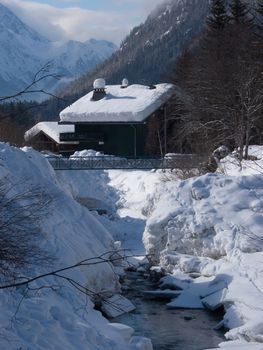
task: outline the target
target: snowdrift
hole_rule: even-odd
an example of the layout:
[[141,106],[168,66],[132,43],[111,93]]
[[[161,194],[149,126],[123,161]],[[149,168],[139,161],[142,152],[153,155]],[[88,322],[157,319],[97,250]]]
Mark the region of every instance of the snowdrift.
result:
[[[183,290],[180,296],[172,301],[168,306],[174,308],[186,307],[209,308],[213,310],[223,306],[225,310],[225,315],[221,325],[227,327],[226,339],[233,341],[219,345],[224,349],[242,349],[261,349],[263,340],[263,202],[263,174],[260,170],[262,153],[259,147],[255,147],[250,150],[257,151],[257,164],[251,160],[243,162],[242,165],[233,162],[233,156],[223,161],[224,171],[231,176],[218,173],[206,175],[179,182],[170,181],[157,188],[156,202],[153,210],[147,221],[143,238],[146,249],[154,264],[159,264],[170,274],[169,281],[162,281],[166,287],[178,286]],[[247,341],[256,343],[247,344]]]
[[[1,319],[1,329],[0,348],[9,349],[27,348],[57,350],[83,349],[87,350],[104,349],[141,349],[136,344],[140,341],[141,345],[147,341],[142,339],[138,340],[131,338],[132,330],[128,327],[110,324],[99,312],[94,310],[92,301],[62,279],[53,276],[37,281],[30,285],[30,290],[24,287],[0,291]],[[12,186],[13,193],[17,194],[37,188],[51,198],[51,202],[47,215],[41,219],[39,244],[44,249],[54,258],[51,265],[34,267],[22,272],[24,276],[33,277],[42,273],[72,265],[82,260],[98,256],[114,249],[114,243],[110,234],[105,228],[86,208],[75,201],[69,189],[70,185],[61,183],[46,159],[38,153],[29,148],[21,150],[4,144],[0,144],[0,179],[4,180],[8,179]],[[114,273],[111,264],[105,263],[96,265],[68,270],[63,275],[76,281],[97,295],[110,296],[119,291],[118,279]]]
[[262,198],[263,192],[263,175],[253,176],[230,177],[220,174],[208,174],[203,176],[180,182],[179,184],[170,183],[164,184],[164,189],[159,188],[163,193],[152,214],[148,220],[144,236],[144,240],[148,253],[153,254],[154,258],[159,259],[160,249],[157,243],[162,242],[161,249],[165,247],[170,250],[174,250],[179,253],[217,258],[230,254],[235,247],[244,252],[252,252],[262,250],[263,202]]

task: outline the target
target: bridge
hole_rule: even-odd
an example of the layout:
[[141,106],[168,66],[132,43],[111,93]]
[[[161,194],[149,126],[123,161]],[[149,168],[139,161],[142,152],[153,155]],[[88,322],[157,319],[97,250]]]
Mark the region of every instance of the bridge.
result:
[[158,158],[151,157],[147,158],[138,158],[105,156],[87,157],[72,157],[68,158],[64,157],[46,157],[55,170],[108,170],[112,169],[129,170],[172,169],[189,169],[199,167],[200,163],[204,161],[204,156],[188,154],[175,154],[175,155]]

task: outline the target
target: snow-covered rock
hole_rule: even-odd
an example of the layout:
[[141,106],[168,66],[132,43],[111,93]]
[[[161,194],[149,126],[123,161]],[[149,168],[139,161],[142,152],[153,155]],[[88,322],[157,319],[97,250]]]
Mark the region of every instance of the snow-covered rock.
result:
[[[222,349],[225,350],[263,350],[263,345],[258,343],[253,342],[249,342],[238,340],[239,341],[224,342],[220,344],[220,348],[217,349],[220,350]],[[212,349],[206,349],[209,350],[217,350],[214,348]]]
[[131,301],[130,301],[124,297],[118,294],[117,294],[106,300],[103,300],[101,310],[110,318],[114,318],[119,316],[123,314],[135,310],[135,306],[133,305]]

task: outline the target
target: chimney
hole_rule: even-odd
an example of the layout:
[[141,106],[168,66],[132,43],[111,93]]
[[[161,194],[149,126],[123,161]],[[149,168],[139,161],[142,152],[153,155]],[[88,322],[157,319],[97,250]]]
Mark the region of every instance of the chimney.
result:
[[129,84],[128,79],[124,78],[122,81],[121,89],[122,87],[122,89],[127,88]]
[[98,101],[102,99],[106,96],[105,87],[106,89],[106,84],[104,79],[100,78],[94,81],[93,86],[94,90],[93,91],[93,95],[91,100],[94,101]]

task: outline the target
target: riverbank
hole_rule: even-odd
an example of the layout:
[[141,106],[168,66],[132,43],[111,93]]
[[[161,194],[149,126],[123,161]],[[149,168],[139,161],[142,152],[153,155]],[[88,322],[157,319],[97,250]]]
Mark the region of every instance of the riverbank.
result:
[[[158,282],[151,280],[149,275],[142,272],[134,272],[128,271],[122,284],[123,292],[124,296],[132,300],[137,310],[112,320],[114,322],[120,322],[132,327],[135,331],[134,335],[149,337],[152,341],[154,350],[174,350],[178,349],[191,350],[202,350],[211,347],[217,347],[224,339],[224,332],[221,330],[216,331],[215,328],[222,318],[222,312],[213,313],[205,310],[189,309],[176,309],[178,310],[167,309],[166,305],[169,299],[161,297],[161,298],[154,294],[158,288]],[[153,293],[150,298],[148,292]]]
[[[181,288],[185,291],[169,307],[208,307],[214,310],[224,307],[226,312],[221,324],[230,330],[226,333],[226,339],[234,341],[248,349],[260,346],[262,339],[262,289],[262,225],[262,174],[260,173],[262,148],[256,147],[257,163],[248,161],[240,165],[233,157],[223,162],[226,174],[216,173],[181,181],[172,173],[136,171],[75,172],[74,176],[69,172],[63,172],[59,179],[73,196],[80,192],[82,196],[93,197],[108,204],[108,214],[101,216],[95,212],[93,214],[112,234],[115,240],[121,241],[124,247],[131,250],[134,255],[145,255],[145,249],[142,243],[142,235],[144,231],[144,244],[152,262],[165,270],[173,284],[178,284],[183,279],[191,280]],[[219,344],[224,348],[232,347],[232,342]],[[251,148],[252,153],[256,149]]]

